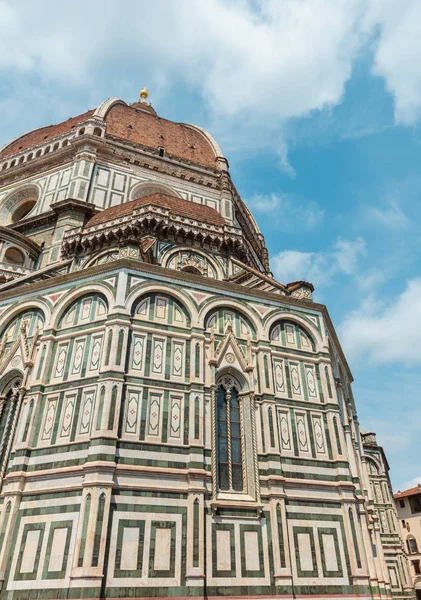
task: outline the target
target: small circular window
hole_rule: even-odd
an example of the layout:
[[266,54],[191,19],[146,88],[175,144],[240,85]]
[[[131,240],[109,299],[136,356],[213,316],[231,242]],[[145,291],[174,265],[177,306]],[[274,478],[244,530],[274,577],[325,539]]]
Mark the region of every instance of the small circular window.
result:
[[30,200],[26,200],[17,207],[12,214],[11,219],[11,223],[16,223],[21,220],[29,214],[37,202],[34,198]]
[[24,263],[24,256],[22,252],[17,248],[11,247],[6,250],[4,257],[4,262],[8,264],[19,266],[22,266]]

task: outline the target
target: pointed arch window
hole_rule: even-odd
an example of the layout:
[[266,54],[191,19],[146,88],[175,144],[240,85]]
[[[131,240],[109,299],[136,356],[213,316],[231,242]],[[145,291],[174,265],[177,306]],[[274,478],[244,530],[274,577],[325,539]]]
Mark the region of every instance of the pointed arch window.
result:
[[217,387],[217,434],[218,438],[217,449],[218,481],[218,486],[221,491],[227,491],[244,492],[243,466],[242,435],[241,411],[240,408],[239,396],[240,386],[236,380],[230,376],[225,376],[219,383]]

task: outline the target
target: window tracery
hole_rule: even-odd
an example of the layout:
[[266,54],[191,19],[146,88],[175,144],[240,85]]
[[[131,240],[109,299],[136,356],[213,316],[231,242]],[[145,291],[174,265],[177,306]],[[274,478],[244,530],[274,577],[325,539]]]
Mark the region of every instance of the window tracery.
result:
[[221,491],[231,491],[240,492],[244,491],[242,432],[241,413],[240,409],[239,396],[240,387],[237,381],[231,375],[226,375],[219,382],[217,389],[217,434],[218,440],[217,451],[218,473],[218,486]]

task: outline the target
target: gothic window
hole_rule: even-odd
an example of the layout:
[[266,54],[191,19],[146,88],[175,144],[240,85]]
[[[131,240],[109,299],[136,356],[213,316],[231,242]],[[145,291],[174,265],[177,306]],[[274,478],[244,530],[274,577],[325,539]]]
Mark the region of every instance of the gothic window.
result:
[[0,401],[0,466],[4,463],[4,459],[9,454],[12,439],[14,435],[14,430],[16,425],[15,420],[17,415],[18,405],[18,389],[22,383],[20,378],[15,378],[6,386],[5,391]]
[[196,342],[195,349],[195,377],[200,377],[200,343],[198,342]]
[[263,360],[264,366],[265,386],[267,388],[271,387],[270,386],[269,374],[268,357],[267,355],[264,355]]
[[338,453],[338,454],[342,454],[342,451],[340,437],[338,423],[336,415],[334,418],[333,416],[333,423],[335,435],[336,442]]
[[327,366],[325,366],[325,375],[328,391],[329,398],[332,398],[332,390],[330,377],[329,372],[329,370]]
[[272,448],[275,447],[275,440],[274,429],[273,416],[273,412],[271,407],[269,407],[268,410],[269,431],[270,433],[270,443]]
[[117,398],[118,389],[115,385],[112,390],[109,415],[108,421],[108,425],[107,429],[111,431],[114,429],[115,414],[116,410]]
[[298,349],[309,352],[315,352],[316,349],[314,341],[307,331],[300,325],[292,321],[282,320],[273,326],[270,333],[270,340],[284,347]]
[[82,568],[84,561],[85,550],[86,544],[86,540],[88,532],[88,526],[90,514],[91,499],[91,495],[87,493],[85,504],[84,516],[83,518],[82,533],[79,550],[78,562],[77,566]]
[[92,566],[94,567],[98,566],[99,558],[101,543],[101,538],[103,523],[105,507],[105,494],[101,494],[98,504],[98,508],[96,525],[95,529],[93,550],[92,561]]
[[242,429],[239,396],[240,385],[231,377],[227,376],[222,379],[217,388],[217,440],[218,487],[222,491],[231,491],[242,492],[244,488],[243,477],[243,457],[242,452],[241,429]]
[[359,549],[358,542],[357,534],[355,524],[353,511],[350,507],[349,510],[349,517],[354,547],[356,560],[358,569],[362,567]]
[[105,364],[108,365],[109,365],[112,345],[113,333],[112,329],[110,329],[108,333],[107,346],[106,351],[106,355]]

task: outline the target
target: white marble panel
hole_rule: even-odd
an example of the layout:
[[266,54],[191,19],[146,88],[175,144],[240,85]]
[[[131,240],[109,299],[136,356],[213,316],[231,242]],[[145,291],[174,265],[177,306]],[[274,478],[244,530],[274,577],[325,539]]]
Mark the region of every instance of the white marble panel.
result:
[[56,528],[54,531],[48,567],[48,572],[58,572],[62,570],[63,566],[63,561],[68,529],[66,528]]
[[217,569],[221,571],[226,571],[231,569],[231,536],[230,531],[224,530],[216,530],[216,545],[217,565]]
[[156,571],[160,570],[164,571],[168,571],[170,569],[171,547],[171,528],[156,528],[155,546],[154,565],[154,570]]
[[125,527],[123,533],[121,553],[121,561],[120,568],[123,570],[136,570],[138,557],[139,537],[139,527]]
[[259,554],[258,535],[257,531],[245,531],[244,534],[245,558],[245,565],[247,571],[257,571],[260,569],[259,558]]
[[25,545],[22,558],[20,570],[21,573],[32,573],[34,570],[37,551],[40,535],[41,534],[40,530],[30,530],[27,534]]

